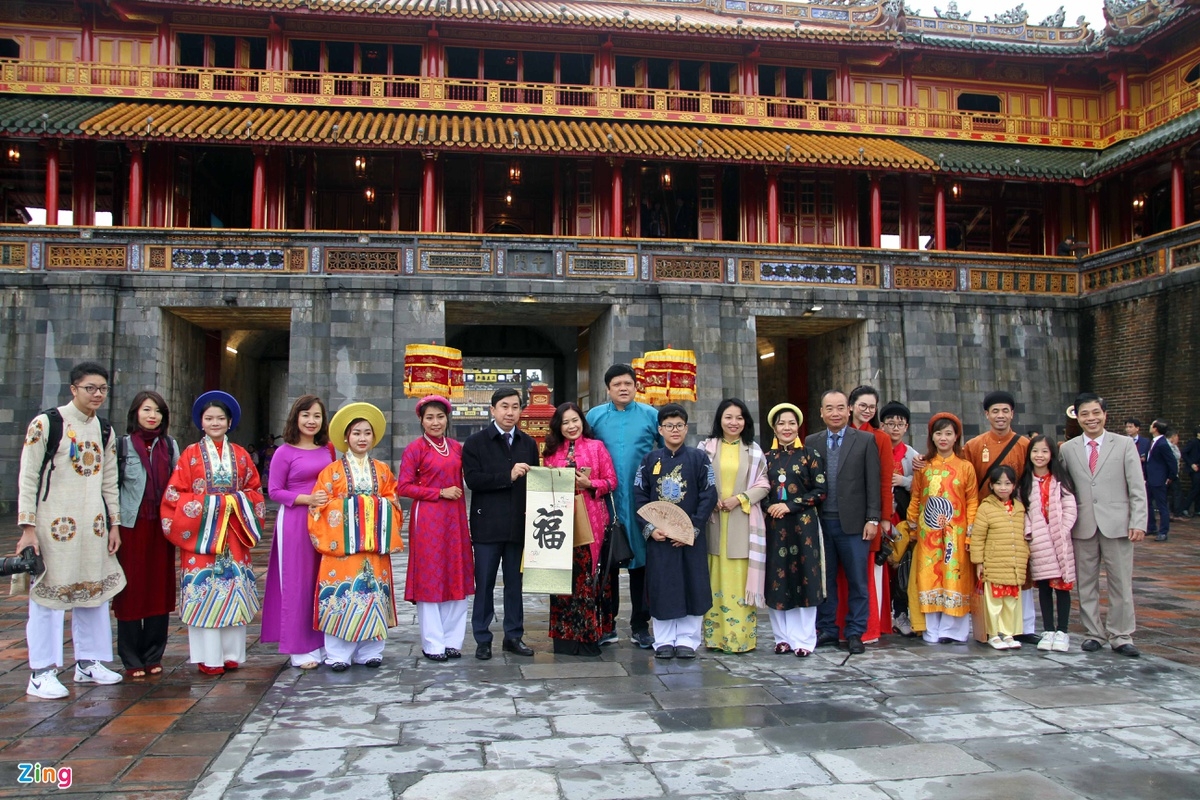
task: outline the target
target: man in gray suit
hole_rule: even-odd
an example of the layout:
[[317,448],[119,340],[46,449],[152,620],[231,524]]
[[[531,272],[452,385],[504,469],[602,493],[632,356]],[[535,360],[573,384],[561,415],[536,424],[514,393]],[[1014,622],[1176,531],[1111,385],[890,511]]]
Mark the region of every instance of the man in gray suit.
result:
[[[1060,456],[1075,486],[1079,513],[1072,532],[1082,621],[1088,634],[1081,648],[1087,652],[1100,651],[1106,638],[1115,653],[1130,657],[1141,655],[1132,642],[1135,623],[1132,589],[1133,544],[1145,538],[1144,521],[1148,518],[1146,489],[1137,448],[1132,438],[1105,430],[1106,402],[1095,393],[1083,393],[1076,398],[1075,409],[1083,434],[1063,444]],[[1109,608],[1105,625],[1107,635],[1101,632],[1099,577],[1101,562],[1107,575]]]
[[881,515],[880,470],[878,450],[872,435],[848,426],[850,412],[847,396],[839,390],[826,390],[820,399],[820,415],[828,430],[812,434],[805,440],[805,446],[820,453],[826,465],[827,498],[820,504],[819,511],[825,554],[825,579],[827,595],[817,611],[817,646],[836,644],[839,640],[836,616],[838,603],[836,581],[840,564],[849,587],[845,629],[848,650],[852,655],[865,652],[862,636],[867,627],[869,608],[868,582],[871,540],[878,534]]

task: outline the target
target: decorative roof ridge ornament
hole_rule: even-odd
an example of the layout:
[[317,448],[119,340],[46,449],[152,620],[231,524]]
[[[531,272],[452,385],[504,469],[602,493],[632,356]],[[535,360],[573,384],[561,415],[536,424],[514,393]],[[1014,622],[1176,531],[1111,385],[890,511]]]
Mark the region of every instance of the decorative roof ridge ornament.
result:
[[1021,25],[1026,23],[1029,15],[1023,4],[1025,3],[1020,3],[1014,8],[1000,13],[993,17],[985,15],[984,22],[1006,25]]
[[[934,5],[934,11],[936,18],[941,19],[959,20],[958,21],[968,20],[972,12],[968,11],[964,13],[959,12],[956,0],[950,0],[946,10],[944,12]],[[919,15],[919,12],[914,12],[914,15]]]
[[1123,42],[1130,41],[1187,11],[1192,4],[1187,0],[1105,0],[1103,14],[1106,22],[1105,37]]

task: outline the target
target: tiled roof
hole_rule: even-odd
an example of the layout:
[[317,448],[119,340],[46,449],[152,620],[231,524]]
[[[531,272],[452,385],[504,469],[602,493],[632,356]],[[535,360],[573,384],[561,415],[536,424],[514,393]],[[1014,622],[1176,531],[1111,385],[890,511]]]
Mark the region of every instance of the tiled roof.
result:
[[1194,137],[1200,132],[1200,110],[1194,110],[1141,135],[1117,144],[1103,151],[1097,159],[1088,167],[1088,173],[1092,176],[1108,171],[1148,153],[1168,146],[1189,136]]
[[0,132],[12,135],[77,135],[82,133],[79,123],[114,105],[114,101],[98,100],[49,99],[29,96],[0,96]]
[[659,124],[608,123],[570,120],[478,117],[387,112],[121,103],[87,120],[82,127],[89,134],[108,137],[205,141],[301,143],[347,146],[399,146],[484,151],[702,159],[721,161],[835,166],[840,165],[898,169],[929,169],[934,163],[903,144],[881,138]]
[[1082,177],[1082,164],[1092,162],[1093,152],[1064,148],[964,143],[941,140],[904,139],[907,147],[924,155],[945,171],[952,173],[1061,180]]

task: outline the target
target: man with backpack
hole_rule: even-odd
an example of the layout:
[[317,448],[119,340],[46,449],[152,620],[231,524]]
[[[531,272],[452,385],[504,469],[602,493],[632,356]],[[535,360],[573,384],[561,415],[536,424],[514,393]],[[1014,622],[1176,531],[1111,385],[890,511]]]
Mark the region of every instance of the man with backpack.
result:
[[45,699],[65,698],[69,693],[56,677],[63,664],[63,630],[66,610],[72,610],[71,636],[76,660],[75,683],[115,684],[123,678],[101,663],[113,659],[109,600],[124,588],[126,580],[115,554],[120,546],[116,437],[109,423],[97,415],[109,392],[107,369],[95,363],[81,363],[70,372],[71,403],[41,413],[29,424],[20,462],[18,521],[21,532],[17,553],[30,546],[43,557],[46,570],[32,582],[26,635],[31,671],[26,694]]

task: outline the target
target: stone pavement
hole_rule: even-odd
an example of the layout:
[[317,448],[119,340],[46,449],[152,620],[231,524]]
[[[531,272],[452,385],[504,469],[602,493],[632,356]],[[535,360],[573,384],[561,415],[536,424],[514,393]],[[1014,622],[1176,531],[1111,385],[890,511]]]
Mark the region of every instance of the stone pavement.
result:
[[[553,656],[545,634],[546,598],[526,597],[527,642],[540,652],[532,660],[501,653],[485,664],[470,657],[438,665],[420,657],[413,607],[403,604],[380,671],[306,672],[283,667],[273,645],[254,644],[246,667],[218,679],[203,678],[186,662],[186,636],[179,630],[169,651],[165,676],[75,691],[68,702],[26,699],[22,602],[6,598],[0,608],[0,796],[259,798],[496,798],[588,800],[695,796],[771,800],[790,798],[1200,798],[1200,569],[1200,524],[1174,526],[1171,543],[1139,545],[1137,571],[1140,659],[1080,652],[1077,633],[1072,653],[998,652],[977,645],[933,646],[895,636],[844,663],[846,653],[823,650],[806,660],[772,654],[766,615],[760,621],[760,651],[736,657],[703,653],[695,662],[661,662],[624,640],[596,660]],[[17,761],[73,768],[71,790],[16,785]]]

